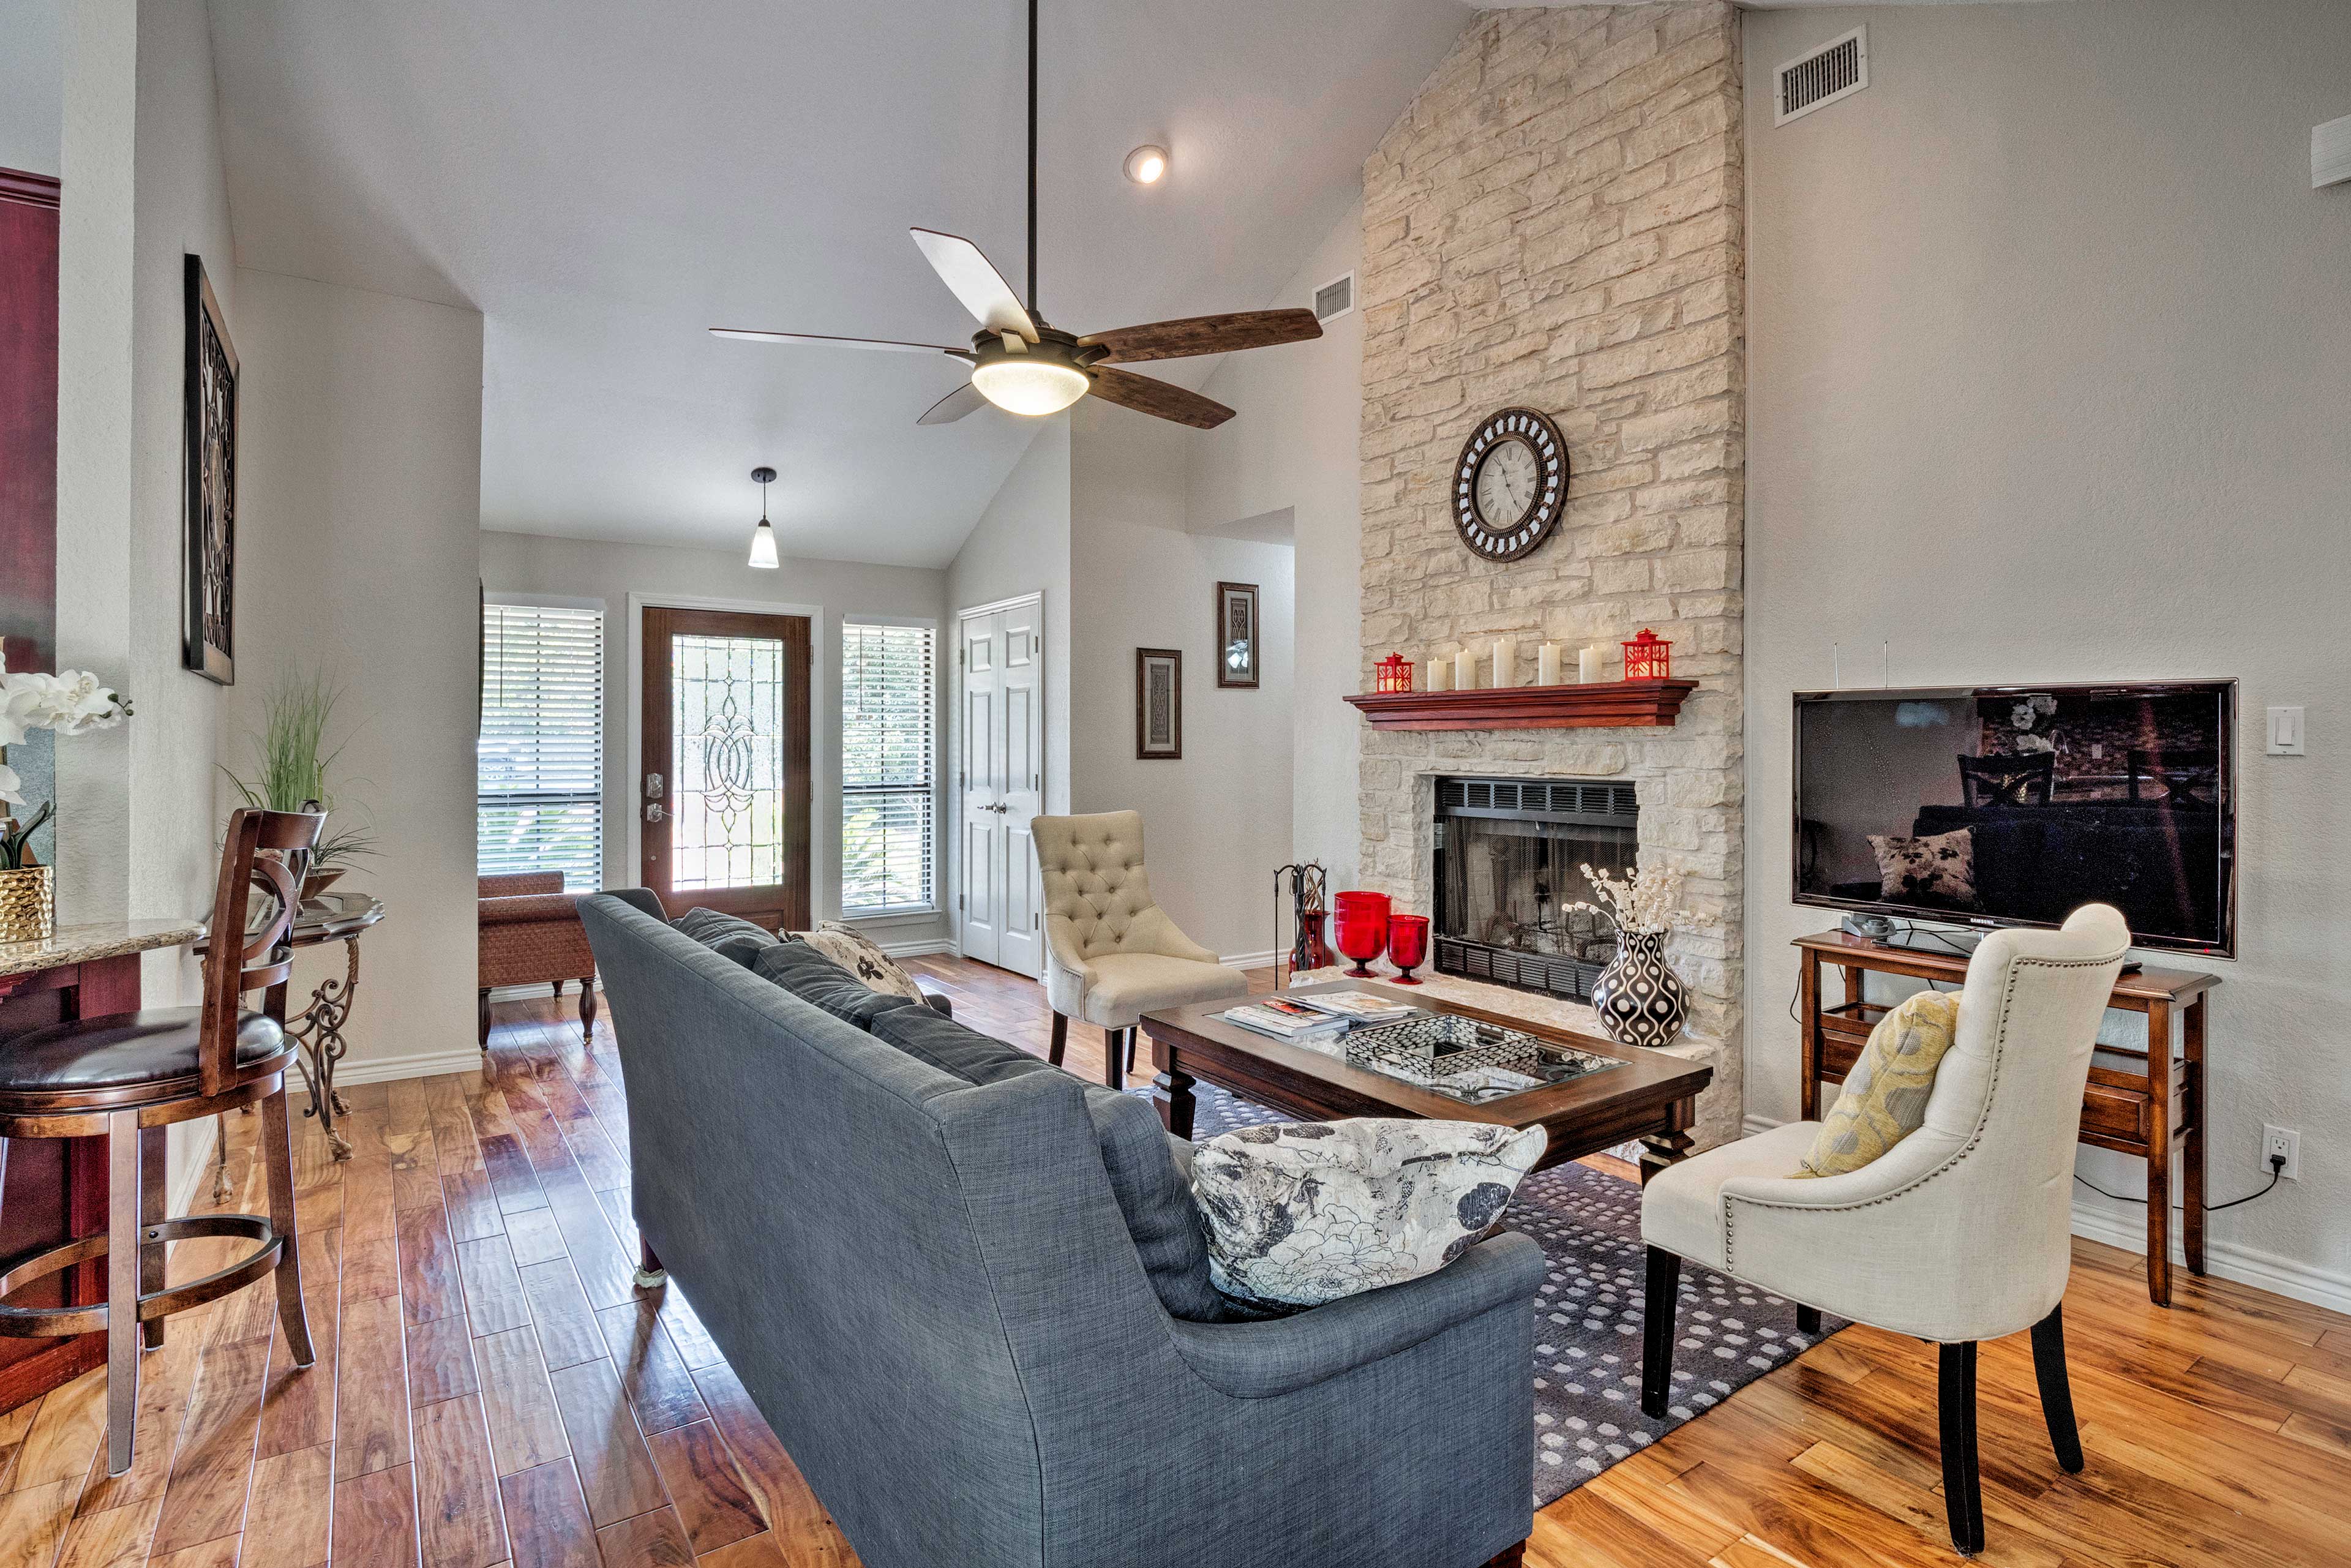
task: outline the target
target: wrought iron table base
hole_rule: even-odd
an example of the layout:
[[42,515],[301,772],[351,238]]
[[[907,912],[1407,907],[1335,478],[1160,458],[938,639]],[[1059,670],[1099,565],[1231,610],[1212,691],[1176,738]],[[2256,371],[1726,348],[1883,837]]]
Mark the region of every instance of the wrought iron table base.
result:
[[[346,938],[347,973],[343,979],[327,978],[318,986],[305,1012],[285,1024],[286,1033],[298,1043],[297,1063],[310,1098],[304,1115],[318,1117],[336,1162],[349,1160],[351,1152],[349,1139],[336,1127],[337,1117],[349,1117],[349,1107],[334,1085],[335,1071],[348,1047],[340,1030],[351,1012],[359,975],[360,947],[357,932]],[[218,1121],[212,1198],[216,1202],[228,1202],[232,1190],[228,1171],[225,1113]]]

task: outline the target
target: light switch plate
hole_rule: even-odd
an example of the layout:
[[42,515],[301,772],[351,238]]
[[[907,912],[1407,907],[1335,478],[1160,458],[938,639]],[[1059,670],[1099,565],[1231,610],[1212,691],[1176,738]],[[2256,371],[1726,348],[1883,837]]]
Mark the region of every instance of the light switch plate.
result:
[[2272,706],[2267,709],[2267,754],[2274,756],[2305,756],[2304,707],[2295,706]]

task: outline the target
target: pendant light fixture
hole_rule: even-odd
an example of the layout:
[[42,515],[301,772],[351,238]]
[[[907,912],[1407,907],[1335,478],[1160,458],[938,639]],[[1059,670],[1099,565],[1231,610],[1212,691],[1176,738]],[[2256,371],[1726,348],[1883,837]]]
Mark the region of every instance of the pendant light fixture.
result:
[[755,529],[749,551],[747,566],[757,569],[774,570],[779,567],[779,559],[775,533],[767,517],[766,486],[777,478],[777,471],[771,467],[763,465],[752,470],[751,477],[762,488],[761,517]]

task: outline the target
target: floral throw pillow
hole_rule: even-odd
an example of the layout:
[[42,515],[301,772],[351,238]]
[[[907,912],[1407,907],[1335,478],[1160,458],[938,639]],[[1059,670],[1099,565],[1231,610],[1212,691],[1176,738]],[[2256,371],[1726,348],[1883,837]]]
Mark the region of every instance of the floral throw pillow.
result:
[[872,990],[923,1000],[923,993],[914,978],[864,935],[836,923],[827,922],[813,930],[790,934],[841,966]]
[[1974,877],[1971,829],[1960,829],[1947,833],[1914,838],[1871,834],[1867,837],[1879,866],[1883,896],[1891,901],[1908,903],[1926,901],[1971,908],[1979,902]]
[[1244,1302],[1309,1306],[1428,1275],[1450,1262],[1496,1226],[1520,1180],[1541,1157],[1548,1140],[1541,1125],[1522,1130],[1482,1124],[1370,1118],[1241,1128],[1199,1145],[1192,1165],[1192,1191],[1208,1232],[1211,1283]]

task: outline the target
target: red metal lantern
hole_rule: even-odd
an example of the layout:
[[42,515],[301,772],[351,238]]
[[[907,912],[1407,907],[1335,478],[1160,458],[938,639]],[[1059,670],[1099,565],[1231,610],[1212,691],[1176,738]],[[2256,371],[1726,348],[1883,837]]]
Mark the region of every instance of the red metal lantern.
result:
[[1624,679],[1628,680],[1669,678],[1671,642],[1657,638],[1653,631],[1644,628],[1634,639],[1623,641]]
[[1375,693],[1412,692],[1415,666],[1413,663],[1403,659],[1400,653],[1393,653],[1375,665]]

